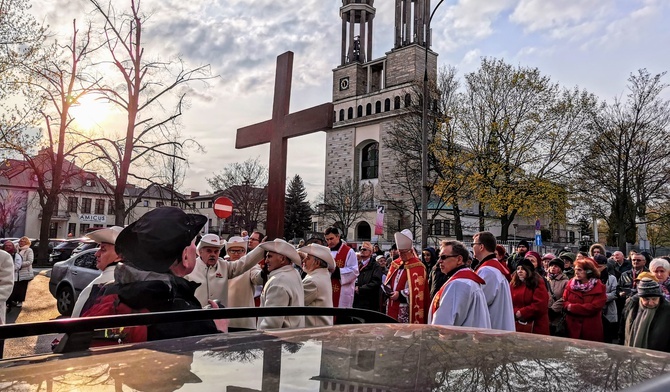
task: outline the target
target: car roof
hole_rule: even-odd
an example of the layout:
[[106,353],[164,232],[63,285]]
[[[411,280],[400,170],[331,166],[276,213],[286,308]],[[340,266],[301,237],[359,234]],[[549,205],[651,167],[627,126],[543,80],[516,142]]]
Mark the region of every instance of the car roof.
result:
[[670,354],[600,343],[502,331],[406,324],[366,324],[302,329],[233,333],[176,339],[96,349],[81,353],[47,355],[0,362],[0,382],[19,382],[35,388],[45,381],[56,389],[114,388],[123,385],[140,390],[175,390],[187,384],[199,390],[231,390],[260,389],[268,382],[288,390],[378,390],[409,391],[430,390],[551,391],[615,390],[636,386],[665,374],[670,365]]

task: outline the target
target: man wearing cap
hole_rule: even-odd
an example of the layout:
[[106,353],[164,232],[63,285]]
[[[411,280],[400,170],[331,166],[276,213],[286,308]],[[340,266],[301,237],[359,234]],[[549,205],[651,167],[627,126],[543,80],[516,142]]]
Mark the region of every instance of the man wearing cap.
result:
[[429,302],[428,289],[425,266],[418,258],[413,247],[413,236],[410,230],[406,229],[393,235],[401,258],[392,261],[388,274],[384,283],[384,291],[388,296],[388,300],[386,313],[400,322],[414,324],[426,323],[426,306]]
[[[167,206],[153,209],[123,229],[116,239],[115,251],[123,260],[116,267],[114,275],[115,282],[104,285],[101,289],[101,295],[89,309],[81,315],[85,317],[143,312],[157,312],[196,309],[200,309],[201,305],[194,295],[196,284],[182,278],[192,271],[196,263],[196,247],[193,240],[207,222],[207,217],[197,214],[187,214],[179,208]],[[109,336],[110,343],[116,344],[146,341],[216,333],[218,331],[212,319],[203,321],[182,322],[123,328],[117,335]]]
[[[318,307],[332,307],[332,286],[330,278],[330,271],[335,270],[335,263],[329,248],[318,244],[312,244],[301,247],[298,251],[302,259],[303,270],[306,274],[302,281],[304,296],[304,305]],[[333,325],[333,316],[305,316],[305,326],[309,327],[326,326]]]
[[[255,307],[254,298],[255,289],[257,285],[263,285],[264,282],[261,269],[258,264],[254,264],[251,269],[247,270],[240,275],[228,280],[228,308],[243,307]],[[247,242],[244,238],[235,236],[230,238],[225,244],[226,252],[230,257],[228,264],[244,258],[247,248]],[[256,329],[256,318],[238,318],[229,320],[229,327],[237,328]]]
[[564,300],[563,299],[563,294],[570,279],[563,273],[564,263],[561,259],[556,258],[548,262],[547,279],[549,291],[549,308],[550,332],[555,330],[562,314]]
[[355,287],[355,293],[353,307],[356,308],[367,309],[380,312],[380,298],[382,279],[382,269],[374,258],[373,248],[371,242],[363,242],[360,251],[362,256],[358,266],[359,270],[359,275],[356,280]]
[[619,329],[619,342],[627,346],[670,352],[670,335],[667,331],[670,320],[670,303],[664,300],[659,283],[650,278],[643,278],[637,283],[637,294],[628,301],[623,312],[624,317]]
[[[273,241],[260,244],[257,249],[268,251],[265,262],[269,273],[268,279],[261,294],[261,307],[292,306],[300,307],[304,305],[304,292],[299,273],[292,265],[301,266],[302,262],[296,249],[289,243],[281,239],[277,239]],[[279,316],[277,317],[258,317],[258,330],[284,328],[304,328],[305,322],[304,316]]]
[[482,289],[485,281],[473,271],[465,266],[465,262],[470,256],[464,244],[458,241],[446,241],[441,242],[438,265],[447,278],[445,283],[438,291],[432,299],[429,315],[429,324],[436,325],[447,325],[486,328],[491,328],[491,320],[485,295]]
[[336,263],[336,267],[331,277],[333,296],[333,306],[341,308],[350,308],[353,306],[355,285],[356,278],[359,274],[358,267],[358,262],[355,251],[342,241],[339,230],[335,227],[328,227],[324,233],[327,244]]
[[473,242],[472,246],[475,258],[481,261],[476,273],[486,282],[482,289],[486,298],[491,320],[491,328],[500,330],[515,331],[515,320],[510,285],[510,271],[498,261],[495,254],[496,238],[492,233],[484,231],[477,233],[473,236]]
[[88,284],[80,294],[75,304],[71,317],[75,318],[80,317],[81,313],[90,307],[97,297],[101,285],[114,281],[114,273],[117,263],[121,261],[120,257],[116,252],[114,247],[116,239],[123,228],[118,226],[100,229],[85,235],[100,245],[95,253],[96,261],[96,268],[103,272],[95,279]]
[[220,251],[225,245],[216,234],[205,234],[198,244],[197,249],[199,256],[196,261],[196,265],[192,272],[185,277],[189,281],[195,282],[200,284],[195,291],[195,295],[202,307],[207,305],[209,300],[217,300],[225,307],[229,307],[229,280],[240,275],[253,268],[263,258],[263,250],[254,251],[245,256],[236,250],[234,253],[238,256],[236,260],[226,260],[219,257]]
[[575,273],[572,265],[576,259],[576,255],[574,253],[570,252],[562,252],[559,256],[559,258],[564,262],[563,273],[568,277],[566,278],[571,279],[574,277]]
[[513,254],[508,260],[507,266],[510,271],[515,271],[518,263],[525,258],[525,255],[528,251],[530,247],[528,241],[524,240],[520,240],[518,244],[516,249],[516,253]]

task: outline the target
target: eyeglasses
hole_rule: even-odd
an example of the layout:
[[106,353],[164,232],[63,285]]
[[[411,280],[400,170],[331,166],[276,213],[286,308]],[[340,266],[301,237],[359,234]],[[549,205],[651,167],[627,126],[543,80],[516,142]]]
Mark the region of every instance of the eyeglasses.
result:
[[646,259],[642,258],[643,259],[632,259],[632,261],[642,262],[646,262]]
[[236,254],[243,253],[246,251],[243,249],[231,249],[226,252],[230,253],[234,253]]
[[260,241],[260,239],[255,238],[251,237],[250,236],[249,241],[261,242]]
[[445,260],[452,257],[457,257],[460,255],[454,254],[450,255],[441,255],[439,256],[440,260]]
[[364,252],[370,252],[370,250],[365,248],[363,248],[359,251]]

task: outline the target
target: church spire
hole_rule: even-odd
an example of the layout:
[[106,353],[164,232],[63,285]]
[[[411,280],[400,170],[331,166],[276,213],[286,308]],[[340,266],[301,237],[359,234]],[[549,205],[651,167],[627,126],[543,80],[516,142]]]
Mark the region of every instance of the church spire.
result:
[[341,65],[357,62],[362,63],[371,60],[372,56],[373,21],[376,10],[373,6],[374,0],[342,0],[343,5],[340,10],[340,14],[342,19],[342,38]]
[[431,34],[425,30],[430,16],[430,0],[395,0],[395,49],[412,44],[417,44],[421,46],[431,45]]

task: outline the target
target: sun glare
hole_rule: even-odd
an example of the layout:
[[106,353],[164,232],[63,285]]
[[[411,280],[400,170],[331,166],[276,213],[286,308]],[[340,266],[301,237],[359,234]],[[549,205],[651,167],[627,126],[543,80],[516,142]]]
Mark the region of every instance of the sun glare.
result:
[[104,100],[96,100],[94,96],[86,96],[79,98],[77,103],[71,107],[70,112],[71,115],[74,120],[72,125],[81,130],[90,130],[100,128],[102,127],[102,123],[109,117],[111,109],[111,105]]

